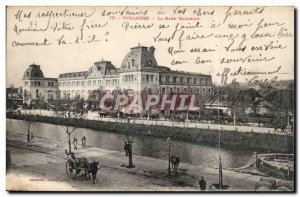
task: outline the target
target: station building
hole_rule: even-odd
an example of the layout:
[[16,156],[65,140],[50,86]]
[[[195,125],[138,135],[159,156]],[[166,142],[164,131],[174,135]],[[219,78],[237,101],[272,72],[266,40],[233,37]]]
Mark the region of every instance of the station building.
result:
[[45,103],[47,103],[49,99],[64,98],[73,98],[77,96],[87,99],[92,91],[101,88],[107,91],[112,91],[116,89],[124,90],[135,93],[139,93],[146,91],[151,94],[168,94],[172,93],[193,94],[197,94],[204,95],[209,94],[212,90],[212,79],[210,75],[173,70],[167,67],[159,65],[155,57],[155,49],[153,46],[147,47],[138,45],[140,46],[133,47],[125,56],[120,66],[116,67],[111,61],[102,60],[94,63],[87,71],[67,73],[59,74],[59,78],[45,78],[42,71],[39,66],[33,64],[25,71],[23,79],[24,83],[24,92],[29,92],[33,101],[43,98]]
[[60,74],[58,80],[60,97],[64,97],[68,96],[72,98],[77,95],[86,99],[91,92],[101,87],[108,91],[114,91],[118,86],[118,89],[136,92],[148,91],[148,93],[154,93],[167,94],[172,93],[199,94],[204,95],[212,91],[212,82],[211,75],[207,75],[199,73],[195,73],[179,71],[174,71],[167,67],[158,65],[155,55],[155,48],[153,47],[138,46],[132,48],[125,56],[119,68],[112,64],[112,62],[103,60],[96,62],[90,67],[88,71],[69,73]]

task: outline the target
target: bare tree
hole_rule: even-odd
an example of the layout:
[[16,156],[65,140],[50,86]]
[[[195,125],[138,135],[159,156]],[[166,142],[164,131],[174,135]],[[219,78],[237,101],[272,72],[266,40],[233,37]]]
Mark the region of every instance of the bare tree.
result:
[[31,97],[32,97],[30,92],[29,92],[26,90],[24,90],[23,99],[23,103],[26,104],[25,109],[25,115],[26,113],[26,109],[29,104],[30,106],[31,101]]
[[88,96],[88,101],[90,105],[91,108],[95,108],[99,107],[100,101],[102,97],[106,94],[106,92],[103,86],[100,86],[98,89],[94,90],[92,90]]
[[71,134],[78,128],[74,126],[75,117],[78,117],[78,115],[81,115],[84,111],[82,103],[82,101],[80,98],[70,99],[68,98],[66,99],[58,101],[57,105],[58,115],[63,118],[64,118],[65,125],[62,125],[68,137],[68,153],[69,155],[72,151],[71,136]]

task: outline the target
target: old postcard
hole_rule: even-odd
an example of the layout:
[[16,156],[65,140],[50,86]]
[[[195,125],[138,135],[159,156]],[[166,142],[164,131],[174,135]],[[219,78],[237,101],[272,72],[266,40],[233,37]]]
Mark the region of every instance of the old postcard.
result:
[[294,21],[295,7],[230,7],[63,7],[7,6],[6,106],[6,115],[6,187],[8,191],[98,191],[147,192],[151,191],[186,192],[261,192],[295,192],[295,168],[295,124]]

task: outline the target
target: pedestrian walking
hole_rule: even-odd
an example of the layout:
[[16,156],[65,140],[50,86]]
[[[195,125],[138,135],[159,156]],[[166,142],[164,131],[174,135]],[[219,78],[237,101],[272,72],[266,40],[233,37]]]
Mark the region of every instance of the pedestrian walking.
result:
[[33,143],[34,143],[34,139],[35,137],[31,131],[30,136],[30,142]]
[[82,147],[85,148],[86,148],[86,137],[84,135],[81,140],[82,142]]
[[74,136],[73,140],[74,150],[77,150],[77,140]]
[[205,191],[206,190],[207,182],[205,181],[203,176],[201,176],[201,180],[199,180],[199,184],[200,188],[201,191]]
[[126,155],[124,156],[128,156],[129,154],[129,144],[126,140],[125,142],[124,148]]

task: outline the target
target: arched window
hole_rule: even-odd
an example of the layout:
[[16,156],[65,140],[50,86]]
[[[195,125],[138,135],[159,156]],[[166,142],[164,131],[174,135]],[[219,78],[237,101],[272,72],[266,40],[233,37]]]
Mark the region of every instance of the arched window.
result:
[[165,87],[162,87],[162,94],[165,94]]

